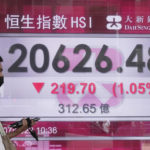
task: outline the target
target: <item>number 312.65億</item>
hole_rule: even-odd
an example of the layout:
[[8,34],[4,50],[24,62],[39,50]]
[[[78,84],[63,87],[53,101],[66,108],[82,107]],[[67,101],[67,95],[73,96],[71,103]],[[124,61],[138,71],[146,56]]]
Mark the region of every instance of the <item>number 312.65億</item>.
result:
[[[30,63],[31,67],[35,72],[40,73],[44,72],[48,69],[50,57],[49,56],[49,52],[46,46],[42,44],[36,44],[31,48],[30,55]],[[29,68],[25,67],[21,67],[22,62],[26,59],[27,54],[27,50],[25,46],[21,44],[15,44],[10,47],[9,52],[10,54],[14,54],[16,50],[20,50],[21,52],[21,54],[19,58],[9,67],[8,72],[27,72]],[[137,67],[137,71],[139,72],[143,72],[143,67],[145,67],[145,63],[143,60],[143,49],[141,44],[138,44],[134,49],[128,58],[126,62],[126,66],[129,67]],[[88,61],[90,58],[91,54],[91,50],[89,46],[85,44],[78,44],[74,49],[73,53],[75,54],[79,54],[80,50],[84,50],[85,52],[85,54],[81,61],[74,67],[72,71],[75,72],[92,72],[92,68],[90,67],[85,67],[85,65]],[[64,46],[66,45],[60,45],[60,46],[52,62],[52,65],[53,67],[56,72],[63,73],[69,70],[70,64],[69,59],[65,56],[63,56],[63,53],[66,47]],[[108,46],[104,45],[103,46],[98,55],[95,62],[95,66],[97,70],[98,71],[102,73],[106,73],[110,71],[112,68],[113,62],[112,64],[112,59],[105,55],[108,49]],[[44,60],[43,58],[43,63],[41,67],[37,66],[36,59],[36,54],[38,50],[40,50],[43,52]],[[150,71],[150,58],[147,63],[148,68]],[[58,65],[60,61],[63,62],[63,66],[61,67]],[[102,68],[101,63],[104,62],[106,63],[105,67],[103,67]],[[133,61],[136,56],[137,56],[137,61]],[[150,54],[150,48],[149,50],[149,56]]]

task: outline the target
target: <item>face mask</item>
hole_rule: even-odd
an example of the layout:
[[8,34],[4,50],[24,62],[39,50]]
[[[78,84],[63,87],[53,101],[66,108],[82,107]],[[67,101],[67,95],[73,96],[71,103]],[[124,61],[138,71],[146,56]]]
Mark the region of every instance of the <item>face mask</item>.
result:
[[0,87],[3,85],[4,81],[4,77],[0,77]]

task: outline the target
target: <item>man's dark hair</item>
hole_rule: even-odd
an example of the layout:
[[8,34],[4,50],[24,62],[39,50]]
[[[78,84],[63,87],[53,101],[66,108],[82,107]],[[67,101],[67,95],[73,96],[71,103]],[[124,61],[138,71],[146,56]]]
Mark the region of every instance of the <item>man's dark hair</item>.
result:
[[3,62],[3,60],[1,56],[0,57],[0,62]]

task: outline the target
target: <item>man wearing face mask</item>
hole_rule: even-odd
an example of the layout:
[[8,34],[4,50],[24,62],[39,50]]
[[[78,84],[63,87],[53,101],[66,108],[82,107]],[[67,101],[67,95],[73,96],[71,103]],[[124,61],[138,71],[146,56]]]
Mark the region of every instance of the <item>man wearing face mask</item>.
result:
[[[22,119],[21,122],[22,122],[22,126],[18,128],[15,131],[11,132],[10,132],[6,134],[0,121],[0,150],[16,150],[15,146],[13,146],[13,144],[9,140],[14,137],[18,135],[22,132],[28,129],[29,128],[29,124],[27,120],[28,119]],[[2,64],[3,60],[1,56],[0,57],[0,88],[2,88],[4,83],[4,77],[2,71],[3,71]],[[34,125],[35,123],[35,121],[31,120],[30,123],[30,127]],[[0,97],[1,99],[1,94]]]
[[[0,57],[0,88],[2,89],[3,84],[4,82],[4,78],[2,72],[3,71],[1,62],[3,61],[2,57]],[[3,94],[0,94],[0,98],[2,95]],[[0,93],[2,93],[1,91]]]

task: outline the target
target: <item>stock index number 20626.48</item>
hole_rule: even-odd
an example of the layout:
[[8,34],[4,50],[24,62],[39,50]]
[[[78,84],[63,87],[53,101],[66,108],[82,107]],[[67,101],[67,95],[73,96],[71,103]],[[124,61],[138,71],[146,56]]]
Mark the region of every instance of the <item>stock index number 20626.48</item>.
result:
[[[31,49],[30,51],[29,58],[30,65],[33,71],[37,73],[42,73],[48,70],[50,59],[50,53],[47,47],[43,44],[35,44]],[[143,48],[142,44],[137,44],[129,56],[126,60],[126,67],[137,67],[137,71],[140,73],[143,72],[143,68],[147,65],[148,70],[150,70],[150,59],[146,62],[143,61]],[[92,53],[91,49],[88,45],[84,44],[79,44],[74,48],[73,52],[74,56],[79,54],[81,50],[84,51],[85,54],[81,60],[72,70],[72,72],[84,72],[82,73],[88,72],[92,72],[92,68],[91,66],[87,66],[86,63],[91,59],[91,55]],[[15,44],[11,46],[9,50],[9,54],[15,54],[16,51],[19,50],[21,51],[21,54],[19,58],[8,68],[8,72],[28,72],[28,66],[22,66],[23,61],[26,59],[28,51],[27,51],[26,47],[22,44]],[[112,70],[113,63],[110,57],[106,55],[107,50],[108,52],[108,46],[103,44],[102,48],[99,49],[99,53],[94,62],[95,62],[95,67],[98,72],[102,73],[106,73]],[[71,59],[72,58],[68,58],[64,55],[63,54],[66,48],[66,46],[61,44],[52,61],[52,66],[55,71],[59,73],[63,73],[68,71],[70,67],[70,63],[69,59]],[[44,58],[41,66],[38,66],[36,60],[36,55],[39,50],[42,51],[43,55]],[[105,62],[105,66],[101,66],[102,62]],[[150,55],[150,48],[148,51],[148,55]],[[61,66],[59,65],[60,62],[64,64]],[[137,60],[136,61],[133,59],[137,58]]]

